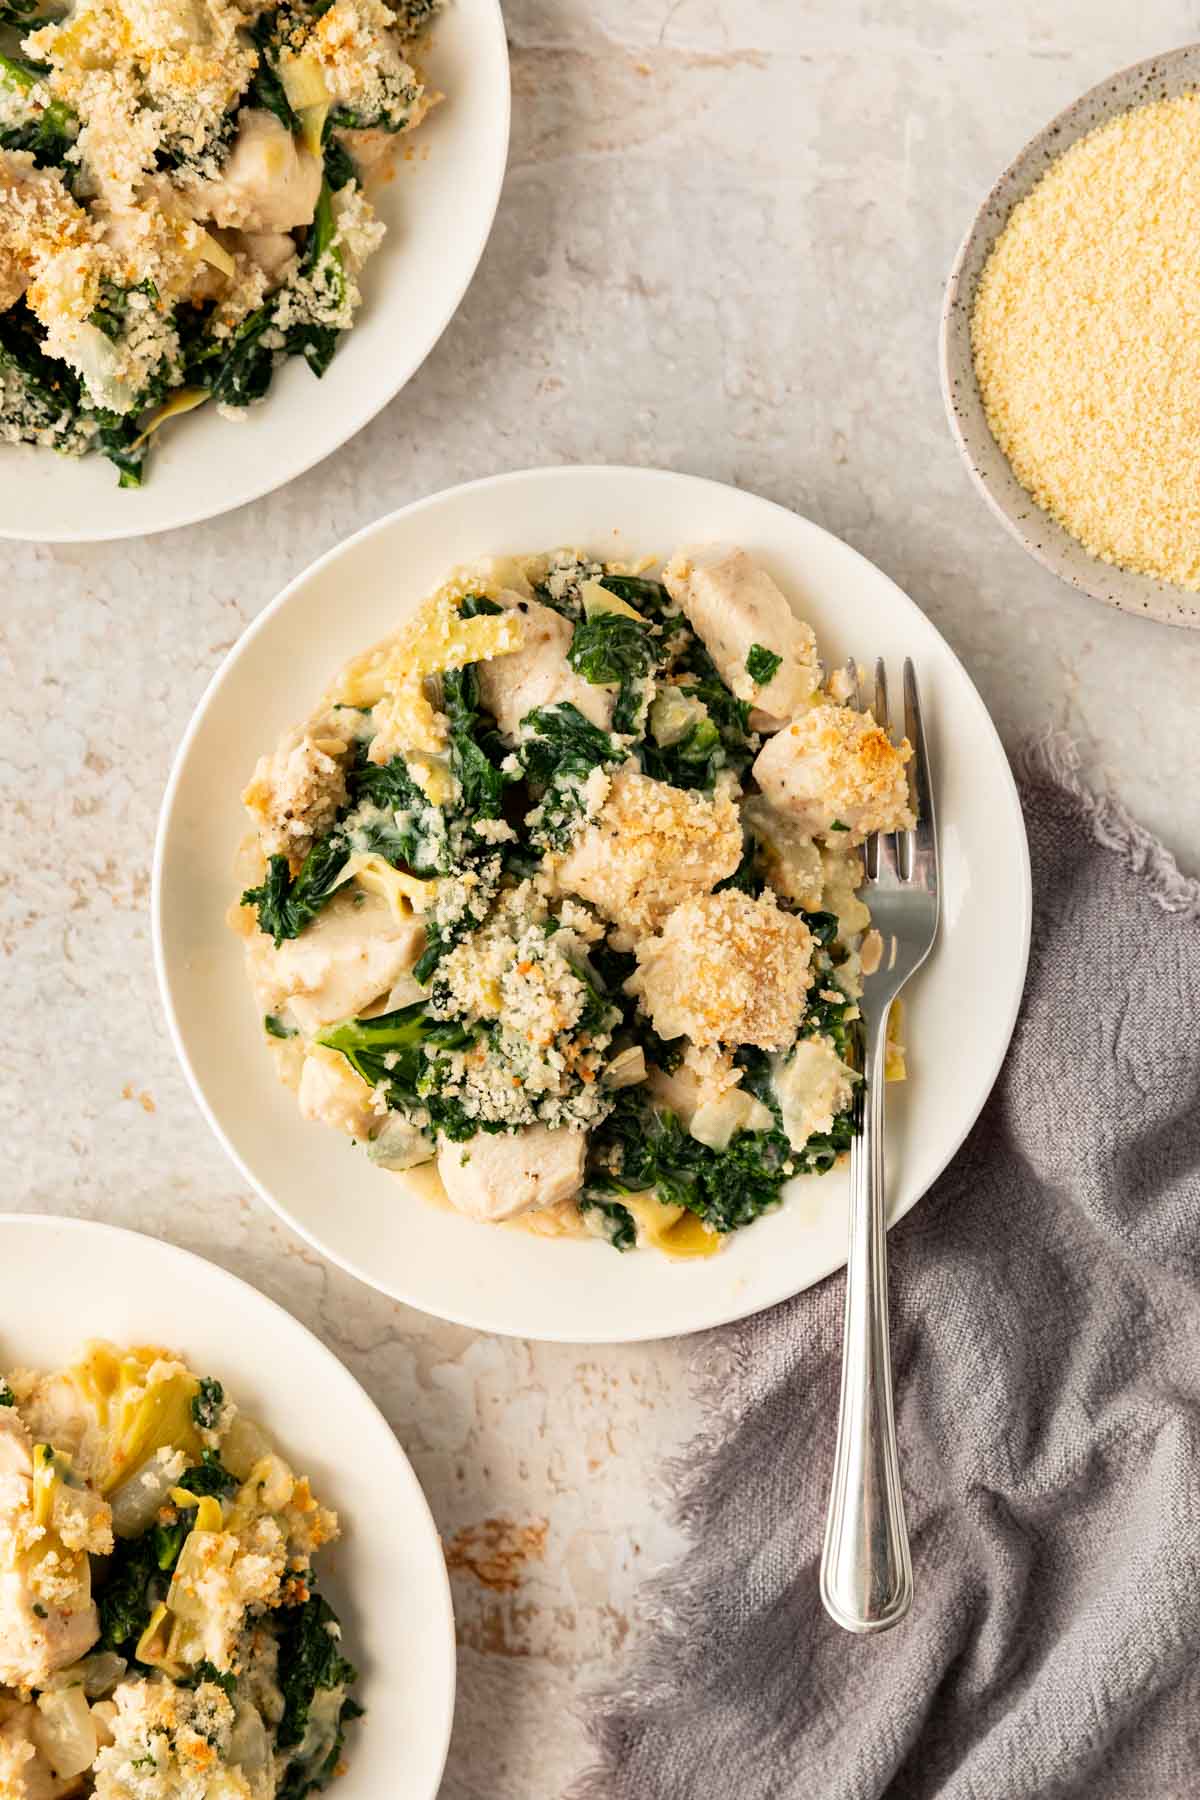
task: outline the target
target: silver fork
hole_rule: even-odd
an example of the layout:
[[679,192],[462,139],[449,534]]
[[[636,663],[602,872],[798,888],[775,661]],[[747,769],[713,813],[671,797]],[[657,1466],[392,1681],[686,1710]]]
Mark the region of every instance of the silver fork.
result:
[[[928,755],[914,667],[908,659],[904,665],[905,730],[914,752],[909,770],[916,829],[874,836],[865,844],[865,897],[884,944],[878,970],[864,980],[861,1002],[864,1078],[856,1102],[861,1130],[850,1151],[850,1216],[842,1375],[836,1452],[821,1565],[821,1597],[832,1619],[849,1631],[866,1634],[891,1628],[907,1614],[912,1601],[912,1573],[895,1434],[888,1322],[884,1132],[884,1100],[887,1023],[892,1001],[930,953],[938,927],[938,851]],[[876,663],[874,713],[881,728],[889,730],[886,667]],[[857,666],[851,663],[855,703],[861,707]]]

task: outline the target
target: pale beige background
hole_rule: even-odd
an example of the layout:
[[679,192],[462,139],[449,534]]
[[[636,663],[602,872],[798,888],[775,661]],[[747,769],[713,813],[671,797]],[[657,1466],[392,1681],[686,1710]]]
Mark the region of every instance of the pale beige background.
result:
[[[110,1219],[177,1241],[233,1268],[289,1307],[335,1348],[387,1411],[416,1464],[447,1540],[457,1540],[462,1693],[445,1800],[554,1800],[585,1756],[571,1706],[637,1628],[637,1581],[675,1546],[655,1491],[655,1469],[694,1423],[679,1346],[584,1351],[497,1341],[423,1318],[328,1270],[245,1192],[195,1112],[166,1041],[151,969],[147,909],[153,826],[170,759],[197,695],[239,632],[286,580],[352,530],[409,499],[464,479],[534,463],[614,459],[672,466],[739,483],[794,506],[850,540],[904,585],[962,653],[1008,741],[1047,722],[1073,731],[1098,778],[1110,780],[1196,871],[1200,866],[1200,797],[1195,746],[1200,640],[1111,613],[1056,585],[1010,542],[970,491],[942,424],[935,335],[943,275],[976,203],[1003,163],[1048,116],[1109,70],[1194,36],[1197,9],[1179,0],[1018,0],[1006,8],[971,0],[508,0],[515,94],[512,164],[493,241],[463,310],[410,388],[352,445],[286,491],[216,524],[147,542],[92,549],[4,545],[0,896],[6,981],[0,1100],[8,1173],[5,1204]],[[499,1555],[479,1556],[480,1527],[505,1520]]]

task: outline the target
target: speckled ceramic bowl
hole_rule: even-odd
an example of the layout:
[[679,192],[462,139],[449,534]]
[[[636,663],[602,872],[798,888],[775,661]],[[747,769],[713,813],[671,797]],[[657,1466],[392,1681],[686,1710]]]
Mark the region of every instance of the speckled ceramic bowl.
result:
[[1200,45],[1191,45],[1127,68],[1087,92],[1036,136],[1002,175],[982,205],[957,256],[948,281],[941,327],[941,365],[943,394],[952,431],[973,482],[997,517],[1032,556],[1070,585],[1119,608],[1174,625],[1200,629],[1200,594],[1110,565],[1091,554],[1042,510],[1019,482],[989,429],[975,373],[970,340],[970,321],[978,279],[995,240],[1016,204],[1027,196],[1053,161],[1080,137],[1113,116],[1143,102],[1172,97],[1200,86]]

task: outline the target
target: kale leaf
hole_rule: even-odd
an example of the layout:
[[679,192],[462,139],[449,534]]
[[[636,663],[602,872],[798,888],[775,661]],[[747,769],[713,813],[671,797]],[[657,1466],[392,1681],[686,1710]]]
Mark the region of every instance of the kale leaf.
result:
[[[358,1678],[356,1669],[340,1653],[337,1615],[324,1597],[314,1592],[303,1602],[279,1612],[279,1647],[277,1681],[284,1698],[284,1710],[275,1735],[280,1748],[291,1748],[304,1740],[316,1692],[352,1685]],[[319,1780],[310,1782],[309,1787],[322,1785]],[[336,1761],[335,1753],[328,1774]]]
[[212,1430],[217,1427],[224,1402],[224,1390],[220,1381],[212,1377],[200,1378],[197,1392],[191,1400],[191,1413],[194,1424],[200,1429]]
[[[77,136],[78,122],[75,114],[62,101],[55,100],[37,109],[31,117],[0,130],[0,149],[31,153],[37,167],[56,167],[62,170],[69,190],[77,170],[65,160]],[[48,66],[23,57],[0,54],[0,88],[26,95],[49,72]],[[16,22],[4,18],[4,8],[0,5],[0,24]]]
[[33,432],[53,431],[65,447],[77,427],[80,400],[79,380],[66,365],[46,356],[43,346],[44,333],[23,299],[0,316],[0,374],[20,390],[22,418]]
[[90,316],[90,322],[96,325],[114,342],[121,337],[127,328],[129,299],[134,294],[141,294],[156,305],[159,301],[159,291],[153,280],[147,277],[138,283],[125,286],[106,280],[101,283],[99,303]]
[[593,769],[613,767],[624,759],[626,753],[609,734],[589,722],[571,702],[562,702],[551,707],[534,709],[520,721],[525,734],[517,753],[530,783],[544,791],[534,833],[535,841],[548,848],[563,848],[569,841],[583,806],[582,788]]
[[[502,814],[502,796],[509,779],[499,767],[507,753],[489,717],[483,712],[476,664],[446,672],[442,678],[442,705],[449,724],[451,770],[461,787],[461,812],[472,818],[499,818]],[[459,606],[460,615],[465,618],[498,613],[502,610],[484,597],[467,595]]]
[[261,14],[250,29],[250,37],[259,55],[259,61],[248,94],[253,105],[271,113],[294,135],[300,130],[300,121],[288,99],[276,65],[280,46],[280,8]]
[[263,1021],[264,1029],[268,1035],[280,1040],[287,1040],[298,1035],[296,1028],[285,1025],[281,1019],[275,1014],[265,1014]]
[[217,338],[206,330],[212,309],[194,309],[196,317],[183,345],[184,384],[206,388],[216,402],[241,409],[263,398],[269,389],[275,366],[275,352],[261,341],[272,325],[275,307],[272,299],[245,317],[228,338]]
[[333,193],[338,193],[348,184],[359,180],[358,168],[351,154],[339,140],[328,136],[324,146],[324,156],[325,176]]
[[760,686],[768,684],[772,679],[782,663],[782,657],[759,644],[755,643],[751,647],[746,659],[746,669],[752,680]]
[[330,897],[349,857],[349,849],[344,836],[336,832],[313,845],[296,876],[291,876],[288,858],[283,855],[270,856],[266,877],[260,886],[244,891],[240,904],[256,907],[259,929],[271,935],[277,947],[286,939],[296,937],[318,914]]
[[568,655],[570,666],[592,684],[618,685],[613,714],[613,729],[619,733],[634,734],[640,727],[645,700],[644,679],[658,664],[658,651],[648,625],[621,613],[595,613],[577,623]]
[[222,1671],[206,1658],[201,1660],[192,1673],[181,1681],[180,1685],[186,1688],[195,1689],[203,1683],[212,1683],[220,1687],[229,1699],[233,1699],[236,1691],[237,1681],[236,1673],[232,1669]]
[[147,1625],[160,1591],[162,1573],[154,1530],[150,1530],[133,1539],[116,1538],[105,1581],[97,1596],[100,1627],[98,1647],[130,1656]]
[[661,582],[643,577],[605,574],[600,577],[600,585],[645,616],[658,620],[670,613],[672,604],[666,588]]
[[456,1140],[473,1134],[479,1125],[467,1119],[457,1101],[440,1096],[436,1057],[430,1058],[425,1050],[460,1050],[472,1042],[472,1033],[456,1022],[434,1019],[421,1001],[370,1019],[347,1019],[320,1032],[317,1042],[341,1053],[363,1080],[374,1088],[382,1084],[390,1109],[407,1113],[421,1106],[428,1110],[434,1127]]
[[781,1130],[737,1133],[725,1151],[716,1151],[692,1138],[672,1112],[656,1107],[640,1089],[630,1088],[619,1091],[614,1109],[595,1131],[591,1143],[592,1170],[587,1183],[588,1194],[615,1195],[653,1189],[664,1204],[683,1206],[722,1235],[750,1222],[778,1202],[794,1154]]
[[635,1249],[637,1244],[636,1226],[632,1215],[626,1207],[618,1201],[606,1198],[597,1193],[585,1192],[579,1202],[581,1212],[594,1211],[601,1215],[605,1221],[608,1240],[615,1249],[622,1252]]
[[[341,253],[334,243],[336,232],[332,187],[328,175],[323,181],[312,225],[309,229],[300,269],[301,276],[321,292],[335,309],[341,306],[346,292],[346,273]],[[342,333],[338,327],[302,319],[288,328],[284,335],[284,354],[303,355],[314,375],[321,379],[332,362]],[[269,305],[274,318],[274,305],[272,301]]]
[[377,851],[394,865],[401,865],[423,878],[431,878],[448,870],[443,817],[413,779],[402,756],[383,764],[370,763],[363,745],[357,761],[346,777],[351,812],[366,800],[386,814],[385,818],[367,823],[354,822],[355,843],[364,843],[367,851]]
[[240,1485],[238,1479],[223,1466],[217,1453],[207,1449],[202,1452],[202,1462],[185,1470],[178,1483],[179,1487],[199,1497],[212,1496],[224,1500],[236,1493]]
[[614,612],[594,614],[577,622],[567,657],[570,666],[591,684],[617,684],[629,677],[643,677],[653,668],[657,659],[654,643],[647,625],[624,614]]

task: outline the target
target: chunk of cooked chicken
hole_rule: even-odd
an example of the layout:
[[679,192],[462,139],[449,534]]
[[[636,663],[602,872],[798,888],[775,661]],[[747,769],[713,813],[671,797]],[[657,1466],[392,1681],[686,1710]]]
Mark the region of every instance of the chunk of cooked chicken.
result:
[[246,941],[247,963],[262,1014],[288,1013],[302,1032],[310,1036],[323,1025],[358,1014],[392,990],[413,967],[426,946],[425,926],[415,915],[398,922],[385,898],[347,884],[300,935],[276,946],[265,932],[252,932]]
[[614,705],[614,691],[606,686],[590,684],[575,672],[566,660],[574,631],[570,621],[552,609],[514,592],[500,594],[500,604],[522,615],[522,641],[519,650],[479,665],[478,672],[482,704],[495,715],[501,735],[510,743],[518,741],[520,720],[533,709],[571,702],[591,723],[608,730]]
[[582,1185],[586,1140],[584,1131],[534,1125],[513,1132],[477,1134],[461,1143],[439,1138],[437,1168],[452,1206],[479,1222],[499,1222],[529,1211],[548,1208],[572,1197]]
[[272,753],[260,757],[241,799],[257,825],[263,855],[284,854],[293,859],[303,858],[315,839],[329,831],[338,811],[347,799],[346,773],[353,750],[353,713],[331,709],[316,714],[302,726],[285,733]]
[[35,1519],[33,1446],[26,1427],[13,1410],[0,1408],[0,1686],[42,1687],[53,1672],[76,1661],[90,1649],[99,1635],[98,1611],[92,1601],[89,1550],[103,1553],[112,1549],[109,1507],[93,1493],[53,1483],[48,1516],[43,1523]]
[[78,1790],[78,1779],[58,1781],[38,1749],[39,1714],[35,1703],[0,1697],[0,1800],[56,1800]]
[[790,1045],[806,1007],[813,939],[800,917],[780,910],[772,893],[754,899],[735,889],[684,902],[669,915],[660,934],[636,945],[638,969],[626,987],[638,995],[658,1034],[668,1041],[685,1034],[697,1045],[750,1044],[773,1051]]
[[842,705],[821,704],[802,714],[764,746],[753,766],[753,776],[773,806],[790,815],[804,833],[827,837],[832,831],[851,843],[875,832],[912,828],[913,822],[905,765],[913,753],[906,738],[897,748],[871,716]]
[[313,1045],[306,1050],[302,1066],[298,1094],[299,1107],[303,1118],[331,1126],[359,1140],[366,1140],[378,1124],[382,1115],[376,1113],[373,1102],[373,1091],[340,1053],[325,1046]]
[[87,215],[67,190],[59,169],[38,169],[30,152],[0,150],[0,313],[15,304],[47,265],[60,257],[76,259],[81,283],[81,318],[94,306],[96,254],[91,244],[91,226]]
[[[665,567],[663,580],[673,599],[680,605],[706,646],[720,674],[737,697],[753,706],[751,722],[757,730],[776,730],[808,702],[819,687],[821,675],[813,629],[795,616],[782,591],[745,551],[720,545],[678,552]],[[759,682],[752,676],[746,664],[755,645],[781,660],[768,680]]]
[[632,764],[625,764],[613,775],[609,792],[594,819],[585,827],[555,871],[557,882],[564,891],[577,894],[635,937],[655,930],[678,903],[709,891],[736,870],[744,848],[737,806],[727,790],[719,789],[711,798],[696,791],[684,790],[642,775]]
[[815,911],[821,908],[823,881],[821,850],[793,815],[780,810],[763,795],[754,795],[745,801],[742,808],[743,820],[758,847],[761,868],[766,880],[777,894],[806,910]]
[[220,177],[195,183],[188,191],[197,218],[211,219],[219,225],[257,233],[285,232],[312,223],[323,180],[323,163],[269,111],[251,108],[241,112],[238,133]]
[[239,241],[251,263],[265,275],[270,286],[274,287],[281,282],[289,265],[297,255],[296,241],[285,232],[275,231],[252,232],[245,231],[239,234]]

